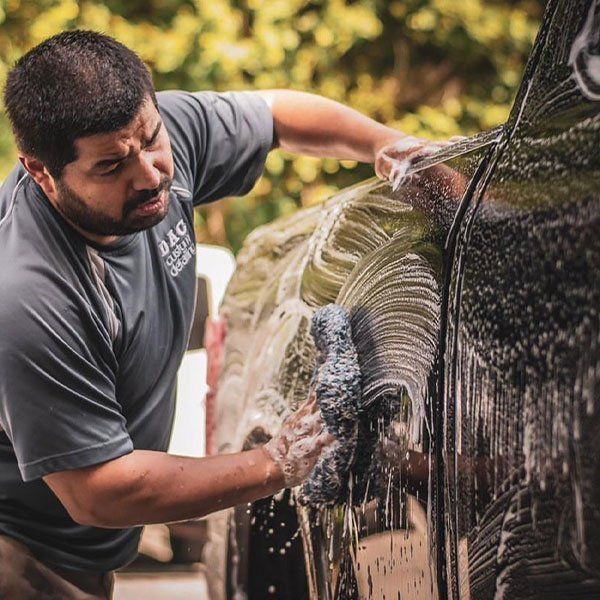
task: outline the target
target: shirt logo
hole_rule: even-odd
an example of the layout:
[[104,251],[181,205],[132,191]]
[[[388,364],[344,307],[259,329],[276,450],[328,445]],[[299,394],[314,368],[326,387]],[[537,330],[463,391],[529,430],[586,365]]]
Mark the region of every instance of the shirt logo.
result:
[[195,254],[196,250],[192,239],[189,233],[184,219],[180,219],[174,227],[169,229],[165,237],[159,241],[158,248],[165,264],[170,273],[173,277],[177,277]]

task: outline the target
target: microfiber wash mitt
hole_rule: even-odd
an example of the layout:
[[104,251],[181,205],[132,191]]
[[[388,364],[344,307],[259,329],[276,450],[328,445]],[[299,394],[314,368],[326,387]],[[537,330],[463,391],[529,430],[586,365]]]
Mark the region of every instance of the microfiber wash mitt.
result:
[[311,331],[317,350],[317,361],[310,389],[315,393],[326,428],[336,439],[323,454],[313,470],[308,480],[302,487],[299,499],[304,504],[314,506],[331,506],[344,502],[350,470],[355,457],[358,435],[358,416],[361,390],[360,381],[360,368],[356,350],[352,340],[350,318],[346,309],[332,303],[321,308],[314,313],[311,325]]

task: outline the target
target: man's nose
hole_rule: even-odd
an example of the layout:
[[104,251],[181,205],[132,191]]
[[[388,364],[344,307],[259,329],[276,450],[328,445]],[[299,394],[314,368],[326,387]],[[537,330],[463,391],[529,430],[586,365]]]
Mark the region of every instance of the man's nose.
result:
[[154,189],[158,187],[161,181],[161,172],[155,165],[151,154],[142,152],[139,156],[138,162],[134,177],[133,186],[136,191],[140,191],[150,189]]

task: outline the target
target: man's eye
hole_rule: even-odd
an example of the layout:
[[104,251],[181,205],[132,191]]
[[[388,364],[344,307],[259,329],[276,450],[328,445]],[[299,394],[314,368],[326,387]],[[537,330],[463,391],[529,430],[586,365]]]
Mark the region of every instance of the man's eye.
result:
[[155,146],[159,138],[160,133],[162,129],[162,123],[161,123],[154,132],[151,138],[146,142],[145,147],[151,147]]
[[100,175],[105,176],[109,176],[114,174],[121,170],[123,164],[121,161],[120,163],[116,163],[112,168],[104,172]]
[[148,147],[153,147],[155,146],[157,142],[159,137],[158,132],[148,141],[147,146]]

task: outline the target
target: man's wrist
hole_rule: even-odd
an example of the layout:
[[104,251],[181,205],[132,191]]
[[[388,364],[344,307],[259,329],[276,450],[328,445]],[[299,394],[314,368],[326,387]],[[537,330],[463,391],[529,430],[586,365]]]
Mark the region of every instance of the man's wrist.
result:
[[404,138],[409,137],[401,131],[386,126],[384,131],[379,135],[375,139],[372,146],[372,162],[374,163],[380,151]]
[[273,486],[279,489],[283,489],[285,486],[285,479],[283,471],[281,467],[264,445],[258,448],[264,458],[265,464],[265,481],[269,487]]

